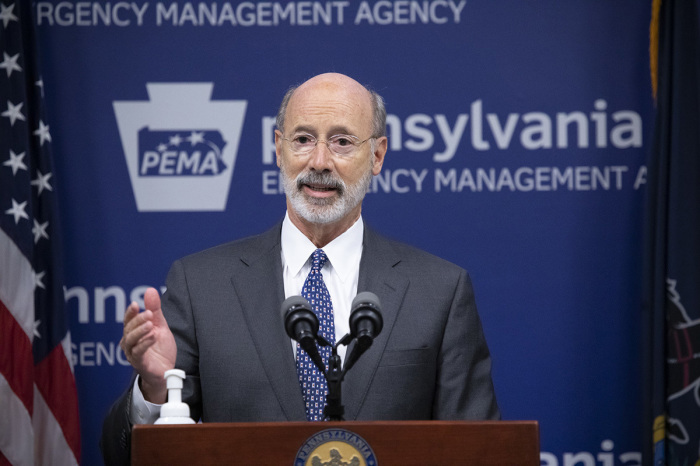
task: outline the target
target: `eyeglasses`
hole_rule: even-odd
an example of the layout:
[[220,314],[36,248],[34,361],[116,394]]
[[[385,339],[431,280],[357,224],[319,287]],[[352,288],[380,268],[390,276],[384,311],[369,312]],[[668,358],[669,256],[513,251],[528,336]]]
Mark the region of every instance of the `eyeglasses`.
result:
[[371,137],[361,141],[356,136],[343,134],[334,135],[324,141],[306,133],[299,133],[290,138],[281,137],[290,144],[292,151],[299,154],[307,154],[311,152],[319,142],[325,143],[331,152],[339,156],[351,156],[361,145],[374,137]]

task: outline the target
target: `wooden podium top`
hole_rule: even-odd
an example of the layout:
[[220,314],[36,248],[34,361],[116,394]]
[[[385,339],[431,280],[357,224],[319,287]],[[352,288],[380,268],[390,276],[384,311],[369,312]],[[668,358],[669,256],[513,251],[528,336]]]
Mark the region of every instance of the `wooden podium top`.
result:
[[[132,461],[134,465],[158,464],[181,465],[231,464],[242,465],[314,465],[309,455],[314,448],[339,432],[361,444],[365,441],[375,455],[362,458],[368,466],[407,465],[539,465],[539,434],[537,421],[384,421],[362,422],[341,422],[229,423],[210,423],[193,425],[153,426],[135,425],[132,438]],[[351,464],[349,461],[325,464]],[[315,462],[322,465],[327,458]],[[301,450],[301,459],[296,459]]]

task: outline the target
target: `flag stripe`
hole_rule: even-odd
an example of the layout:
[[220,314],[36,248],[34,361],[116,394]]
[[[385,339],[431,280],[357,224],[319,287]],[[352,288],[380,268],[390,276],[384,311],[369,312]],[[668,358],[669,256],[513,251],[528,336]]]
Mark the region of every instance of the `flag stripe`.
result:
[[65,436],[66,441],[78,458],[80,453],[80,444],[78,422],[78,411],[77,398],[70,394],[75,394],[76,390],[75,382],[72,376],[70,365],[66,359],[62,344],[58,345],[51,352],[48,357],[44,358],[35,368],[35,378],[36,386]]
[[6,466],[4,465],[11,466],[11,464],[5,457],[2,453],[2,451],[0,451],[0,466]]
[[3,303],[0,300],[0,371],[9,387],[23,404],[28,412],[32,414],[33,398],[33,358],[31,345],[26,335],[19,326]]
[[6,306],[14,318],[24,331],[31,342],[33,333],[34,313],[34,285],[33,270],[28,260],[10,237],[0,228],[0,258],[1,270],[6,270],[0,281],[0,299]]
[[[69,466],[78,464],[76,458],[80,458],[79,453],[75,451],[75,440],[73,446],[69,446],[64,436],[68,431],[64,428],[62,429],[55,417],[38,390],[35,393],[35,412],[33,417],[34,431],[35,437],[43,439],[35,445],[35,465],[54,465]],[[73,430],[78,433],[77,418]],[[79,441],[77,447],[79,450]]]
[[34,435],[31,418],[23,402],[19,400],[12,390],[4,377],[0,374],[0,406],[2,406],[2,414],[0,418],[0,452],[6,463],[0,461],[0,465],[7,464],[21,465],[25,464],[30,466],[34,464]]
[[74,374],[74,364],[72,352],[72,343],[70,331],[68,331],[66,335],[61,342],[61,347],[67,362],[68,362],[69,368],[73,378],[75,381]]

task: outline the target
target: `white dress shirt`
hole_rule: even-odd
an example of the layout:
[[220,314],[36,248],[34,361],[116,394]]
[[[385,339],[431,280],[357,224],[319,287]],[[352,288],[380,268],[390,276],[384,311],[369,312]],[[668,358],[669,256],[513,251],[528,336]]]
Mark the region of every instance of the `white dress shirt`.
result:
[[[322,248],[328,259],[321,271],[325,283],[330,295],[333,307],[336,342],[349,332],[349,320],[351,304],[358,291],[359,269],[362,252],[363,236],[363,221],[361,216],[349,229]],[[307,276],[311,269],[311,255],[317,248],[291,221],[287,213],[282,223],[281,240],[281,255],[285,298],[300,294]],[[137,375],[133,388],[130,411],[131,421],[135,424],[152,424],[159,418],[161,405],[148,402],[143,396],[138,384],[139,379]],[[345,357],[346,347],[342,346],[337,349],[342,361]],[[296,358],[296,342],[290,339],[293,352]]]
[[[352,226],[338,237],[322,248],[328,258],[321,271],[324,281],[331,297],[333,309],[336,342],[349,332],[349,319],[352,301],[358,292],[359,268],[362,251],[363,235],[363,222],[361,216]],[[311,269],[311,255],[317,248],[291,221],[287,214],[282,224],[281,241],[283,274],[285,297],[300,295],[305,281]],[[345,356],[346,346],[342,346],[337,349],[342,361]],[[296,343],[292,339],[293,348],[296,356]]]

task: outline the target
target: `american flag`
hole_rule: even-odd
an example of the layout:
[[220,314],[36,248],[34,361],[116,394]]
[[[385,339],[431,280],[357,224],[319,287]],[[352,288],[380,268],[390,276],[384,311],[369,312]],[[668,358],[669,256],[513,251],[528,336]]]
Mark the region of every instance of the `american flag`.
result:
[[51,133],[42,105],[43,83],[38,72],[34,26],[29,1],[19,0],[13,3],[0,0],[0,129],[0,465],[78,464],[80,459],[80,439],[77,395],[70,354],[70,337],[60,274],[61,262],[55,186],[50,153]]

